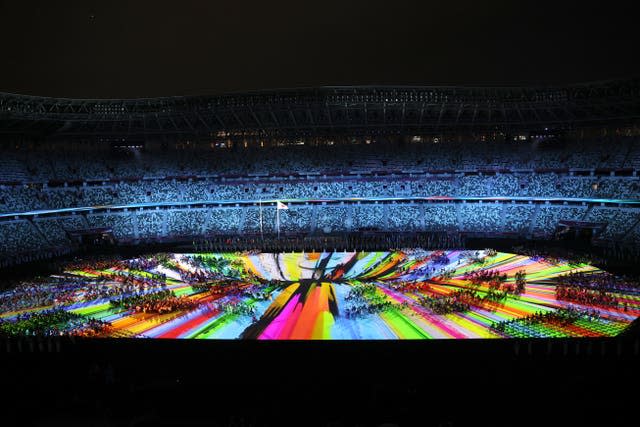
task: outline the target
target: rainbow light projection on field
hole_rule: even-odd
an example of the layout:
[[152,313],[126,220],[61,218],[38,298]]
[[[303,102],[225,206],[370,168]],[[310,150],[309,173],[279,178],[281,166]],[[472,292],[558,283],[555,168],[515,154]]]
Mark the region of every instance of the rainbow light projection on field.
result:
[[[65,289],[65,297],[45,306],[22,307],[16,311],[4,311],[0,317],[5,326],[33,313],[44,312],[55,308],[75,316],[56,325],[61,334],[81,330],[85,321],[98,320],[109,326],[96,335],[114,337],[284,340],[335,339],[349,340],[368,339],[408,339],[554,337],[592,337],[617,335],[640,315],[640,296],[633,290],[612,292],[619,305],[588,305],[556,299],[554,280],[559,276],[572,272],[602,274],[601,270],[586,264],[572,264],[562,261],[548,261],[510,253],[487,254],[483,251],[432,251],[413,250],[384,252],[266,253],[244,253],[163,254],[160,262],[145,270],[130,268],[121,262],[94,268],[70,269],[56,279],[58,288]],[[123,278],[133,283],[153,275],[163,275],[161,288],[150,286],[137,293],[151,295],[160,292],[180,300],[186,308],[151,313],[111,301],[131,296],[122,292]],[[512,293],[496,299],[486,297],[492,292],[487,283],[473,283],[467,273],[489,270],[507,276],[502,285],[514,284],[516,271],[526,272],[526,287],[521,294]],[[442,312],[433,307],[455,294],[468,296],[466,308]],[[580,313],[569,321],[547,321],[553,313],[566,313],[568,309]],[[207,274],[207,280],[194,281],[193,273]],[[0,297],[5,301],[9,291],[5,291]]]

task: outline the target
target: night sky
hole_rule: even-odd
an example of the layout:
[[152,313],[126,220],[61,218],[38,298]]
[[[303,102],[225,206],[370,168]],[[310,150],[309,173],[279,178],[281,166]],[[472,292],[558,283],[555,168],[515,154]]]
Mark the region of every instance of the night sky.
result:
[[461,1],[341,0],[307,1],[153,0],[58,1],[0,0],[0,91],[38,95],[83,98],[123,98],[209,94],[257,89],[310,86],[387,84],[392,85],[549,85],[640,76],[640,37],[632,2],[602,2],[598,8],[581,1]]

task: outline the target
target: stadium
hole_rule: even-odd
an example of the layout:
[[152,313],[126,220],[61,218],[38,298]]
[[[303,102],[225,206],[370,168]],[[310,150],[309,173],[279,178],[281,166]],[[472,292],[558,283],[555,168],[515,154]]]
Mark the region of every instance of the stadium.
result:
[[[345,87],[269,91],[211,97],[100,101],[42,98],[4,94],[0,101],[3,134],[9,141],[2,155],[2,253],[5,266],[61,255],[81,256],[49,279],[25,283],[7,294],[2,326],[29,329],[30,321],[11,322],[23,312],[43,314],[41,333],[129,336],[216,337],[212,325],[223,338],[425,338],[607,336],[618,334],[640,314],[635,282],[607,273],[603,263],[610,255],[636,260],[640,226],[638,118],[640,114],[639,80],[545,88],[477,88]],[[108,259],[82,262],[82,252],[176,244],[176,251]],[[535,250],[528,242],[562,242],[567,249],[562,257]],[[249,333],[257,323],[292,323],[279,332]],[[499,252],[489,245],[492,238],[521,248],[521,253]],[[372,325],[352,320],[341,326],[337,320],[351,313],[353,318],[378,317]],[[293,314],[297,305],[303,309],[317,291],[319,300],[311,303],[305,316]],[[460,318],[441,325],[440,316],[459,312]],[[60,315],[68,322],[46,324]],[[172,320],[157,322],[166,311]],[[508,333],[501,322],[516,325]],[[196,311],[199,320],[184,320]],[[31,287],[42,288],[35,298]]]
[[[0,95],[0,228],[2,273],[6,281],[0,297],[0,328],[7,353],[46,353],[68,370],[86,355],[106,354],[133,377],[127,355],[135,353],[173,379],[180,371],[152,358],[152,354],[184,354],[178,363],[208,364],[199,351],[215,352],[215,368],[277,363],[285,354],[293,371],[304,372],[308,352],[339,359],[380,354],[360,367],[430,356],[431,368],[471,353],[490,370],[525,361],[583,367],[603,359],[603,373],[638,355],[637,321],[640,311],[638,272],[640,229],[640,79],[546,87],[447,87],[367,86],[284,89],[213,96],[115,100],[51,98],[4,93]],[[307,381],[319,383],[313,398],[336,392],[333,381],[350,373],[350,364],[332,368],[336,378],[326,379],[322,370],[308,372]],[[188,343],[195,339],[212,339],[212,347]],[[241,394],[243,386],[230,380],[225,386]],[[262,346],[261,340],[294,341]],[[321,346],[320,340],[338,340],[332,347]],[[258,396],[243,400],[258,408]],[[267,381],[268,375],[253,372],[252,377]],[[186,405],[193,396],[174,398]],[[380,391],[387,402],[394,393]],[[389,346],[386,340],[408,340]]]

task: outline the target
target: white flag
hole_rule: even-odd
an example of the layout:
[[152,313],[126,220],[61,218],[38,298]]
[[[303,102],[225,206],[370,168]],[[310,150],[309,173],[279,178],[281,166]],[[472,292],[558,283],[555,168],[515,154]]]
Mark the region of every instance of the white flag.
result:
[[287,205],[279,201],[276,201],[278,210],[285,209],[285,210],[289,209]]

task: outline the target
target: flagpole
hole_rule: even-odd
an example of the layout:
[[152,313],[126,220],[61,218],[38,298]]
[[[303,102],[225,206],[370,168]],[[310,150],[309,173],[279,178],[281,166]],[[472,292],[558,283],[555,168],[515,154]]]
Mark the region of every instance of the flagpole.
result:
[[278,206],[278,202],[276,202],[276,207],[277,213],[276,217],[277,227],[277,237],[279,240],[280,236],[280,227],[279,212],[280,210]]
[[260,198],[259,204],[260,218],[259,216],[260,226],[261,239],[264,240],[263,235],[263,222],[262,207],[261,200]]

